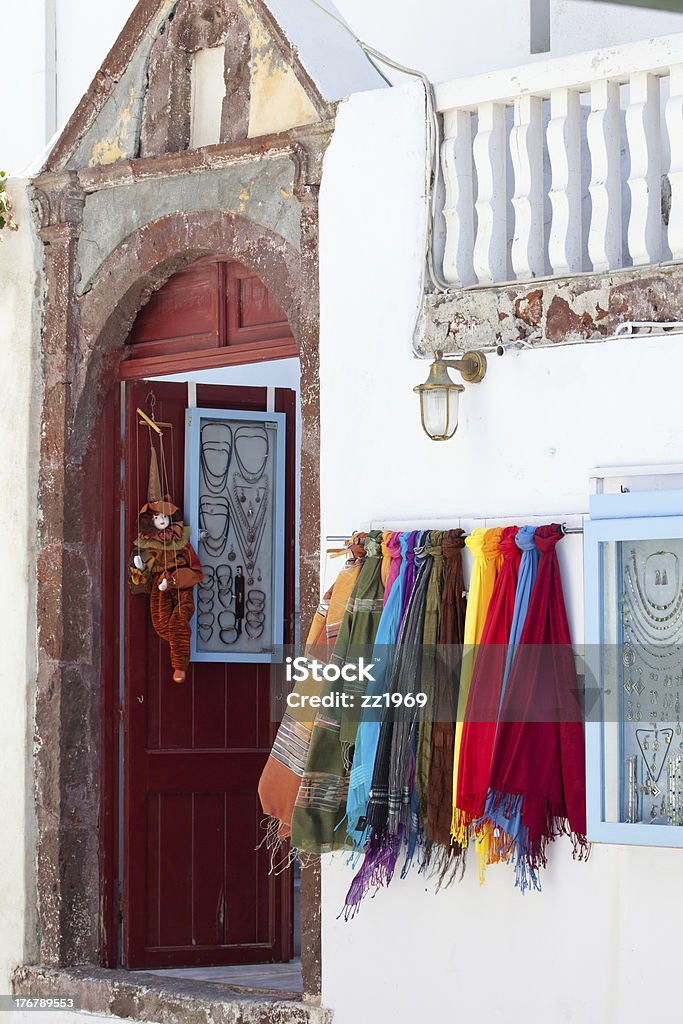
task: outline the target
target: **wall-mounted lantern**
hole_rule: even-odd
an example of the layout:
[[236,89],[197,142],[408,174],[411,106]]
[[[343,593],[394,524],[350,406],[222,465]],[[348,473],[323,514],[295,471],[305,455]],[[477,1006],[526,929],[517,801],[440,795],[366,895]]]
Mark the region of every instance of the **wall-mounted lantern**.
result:
[[442,351],[436,349],[427,380],[413,389],[419,396],[422,427],[427,435],[433,440],[447,440],[453,436],[458,426],[460,392],[465,390],[462,385],[453,381],[448,369],[458,370],[466,383],[478,383],[485,377],[487,365],[486,358],[482,353],[474,351],[465,353],[461,359],[444,359]]

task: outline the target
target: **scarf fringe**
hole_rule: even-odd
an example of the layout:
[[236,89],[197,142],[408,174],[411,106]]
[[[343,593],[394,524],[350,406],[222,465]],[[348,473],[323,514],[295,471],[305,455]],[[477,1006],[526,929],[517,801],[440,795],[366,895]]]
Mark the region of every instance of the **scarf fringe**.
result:
[[453,844],[447,847],[441,844],[432,843],[424,863],[421,869],[428,879],[436,881],[435,894],[443,888],[448,888],[456,882],[462,881],[465,872],[467,848]]
[[267,816],[261,823],[261,827],[265,832],[263,839],[255,846],[257,851],[264,847],[268,850],[270,858],[269,875],[279,876],[297,863],[303,868],[314,862],[317,858],[313,855],[305,853],[286,844],[290,836],[281,836],[282,823],[277,817]]
[[343,742],[339,745],[341,746],[342,761],[345,775],[349,776],[351,772],[353,757],[354,745],[347,742]]
[[451,829],[451,838],[454,844],[463,847],[468,845],[470,837],[470,827],[474,816],[459,807],[454,806],[453,811]]
[[371,889],[374,889],[373,898],[380,889],[389,886],[393,877],[401,848],[402,834],[394,835],[385,832],[379,835],[373,833],[368,844],[363,862],[353,879],[346,896],[344,906],[338,917],[344,916],[345,921],[352,920],[359,910],[362,901]]

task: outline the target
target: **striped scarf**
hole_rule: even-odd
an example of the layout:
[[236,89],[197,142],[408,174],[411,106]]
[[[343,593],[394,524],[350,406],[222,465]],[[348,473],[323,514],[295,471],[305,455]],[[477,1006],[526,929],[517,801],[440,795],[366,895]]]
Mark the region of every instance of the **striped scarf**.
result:
[[[349,750],[355,737],[356,720],[352,714],[343,724],[341,707],[322,708],[315,717],[307,760],[292,815],[292,844],[299,851],[319,854],[343,847],[346,841],[346,830],[340,827],[345,814],[350,766]],[[331,662],[340,665],[350,661],[362,651],[373,645],[383,606],[383,587],[381,579],[381,534],[375,530],[365,538],[366,557],[346,609],[332,655]],[[323,682],[321,696],[358,691],[358,686],[354,683]]]
[[[313,722],[287,711],[283,717],[274,744],[259,781],[258,792],[262,807],[269,819],[267,839],[268,845],[273,848],[290,836],[293,810],[303,775],[310,746]],[[365,548],[360,536],[354,536],[349,551],[349,556],[337,579],[323,599],[315,614],[307,639],[305,651],[307,656],[324,662],[328,661],[337,638],[350,596],[356,584],[365,556]],[[294,686],[294,693],[319,695],[323,684],[314,680],[312,676]]]

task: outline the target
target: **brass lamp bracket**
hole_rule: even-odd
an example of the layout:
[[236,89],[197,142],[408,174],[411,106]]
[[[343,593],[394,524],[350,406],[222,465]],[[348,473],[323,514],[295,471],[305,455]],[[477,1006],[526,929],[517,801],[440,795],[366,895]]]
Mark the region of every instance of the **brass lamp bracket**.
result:
[[487,366],[487,361],[485,355],[478,351],[469,351],[464,353],[462,358],[457,360],[453,359],[444,359],[442,350],[436,350],[434,354],[436,360],[442,362],[445,366],[459,371],[464,381],[468,383],[478,383],[482,381],[486,374]]

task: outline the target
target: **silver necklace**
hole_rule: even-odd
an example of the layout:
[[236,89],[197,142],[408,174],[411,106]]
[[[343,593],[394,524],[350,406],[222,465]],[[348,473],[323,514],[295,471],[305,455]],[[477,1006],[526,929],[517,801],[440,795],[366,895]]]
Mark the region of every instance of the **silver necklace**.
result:
[[[267,466],[269,455],[269,438],[266,428],[244,425],[237,428],[234,435],[234,455],[242,476],[246,480],[251,483],[256,483],[263,475]],[[247,467],[239,449],[240,443],[248,439],[257,439],[265,442],[265,451],[261,465],[255,469]]]

